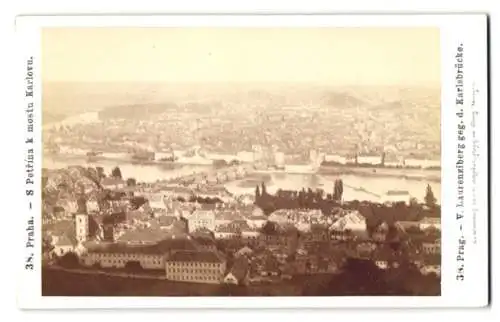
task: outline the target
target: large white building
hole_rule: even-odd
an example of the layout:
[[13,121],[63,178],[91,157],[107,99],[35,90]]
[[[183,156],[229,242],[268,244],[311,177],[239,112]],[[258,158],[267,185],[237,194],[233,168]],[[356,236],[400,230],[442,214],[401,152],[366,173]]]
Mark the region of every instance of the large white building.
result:
[[87,200],[86,203],[87,212],[90,213],[94,212],[98,212],[100,208],[99,209],[99,205],[97,201],[98,200]]
[[154,209],[167,209],[166,198],[167,200],[166,195],[160,192],[153,192],[151,193],[144,193],[143,195],[148,201],[150,207]]
[[380,155],[359,155],[357,159],[358,163],[359,164],[378,165],[380,165],[382,161],[382,159]]
[[129,264],[133,263],[145,269],[165,269],[165,259],[170,252],[181,250],[197,251],[197,245],[193,240],[186,238],[165,240],[155,244],[145,245],[131,245],[123,243],[100,243],[87,245],[87,252],[81,256],[83,264],[87,266],[92,266],[97,265],[106,268],[125,268]]
[[436,218],[426,217],[421,220],[420,219],[419,226],[420,230],[424,230],[432,228],[436,229],[441,230],[441,227],[440,218]]
[[218,284],[223,282],[224,274],[226,271],[226,260],[221,255],[216,252],[210,252],[176,251],[166,258],[166,263],[165,267],[167,279],[176,281],[198,283]]
[[346,164],[347,162],[347,160],[345,156],[337,155],[332,155],[329,154],[325,155],[325,161],[330,162],[334,162],[340,164]]
[[277,151],[279,152],[275,152],[275,165],[280,168],[283,168],[285,165],[285,154],[283,152]]
[[251,163],[255,161],[255,153],[252,151],[241,151],[237,153],[237,159],[241,162]]
[[131,249],[124,249],[121,251],[92,251],[87,253],[84,257],[84,264],[87,266],[92,266],[97,264],[101,267],[106,268],[124,268],[130,262],[135,262],[145,269],[162,269],[164,266],[164,256],[161,252],[155,253],[148,253],[141,250],[134,251]]
[[366,232],[367,226],[365,217],[361,215],[358,211],[352,211],[340,218],[330,226],[330,230],[345,231],[349,230],[352,232]]
[[101,186],[105,189],[115,190],[122,189],[126,186],[126,182],[124,180],[117,178],[109,177],[105,177],[107,178],[103,178],[101,182]]
[[256,206],[254,206],[254,207],[250,214],[248,214],[244,216],[248,226],[251,228],[259,229],[261,228],[267,223],[268,219],[261,208]]
[[201,228],[205,228],[211,231],[214,231],[216,226],[216,221],[215,214],[214,210],[197,209],[185,219],[189,220],[188,221],[188,226],[189,232],[193,232]]
[[53,239],[52,244],[54,245],[54,249],[52,250],[52,254],[58,256],[62,256],[74,250],[74,246],[70,239],[66,236],[62,235],[64,236],[53,236],[52,239]]

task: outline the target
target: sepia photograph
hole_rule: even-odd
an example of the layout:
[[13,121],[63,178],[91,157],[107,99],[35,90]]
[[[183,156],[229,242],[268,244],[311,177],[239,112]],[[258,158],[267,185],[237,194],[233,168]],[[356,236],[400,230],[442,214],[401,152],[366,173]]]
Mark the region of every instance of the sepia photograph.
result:
[[254,297],[363,296],[441,296],[441,36],[439,27],[372,26],[320,27],[124,27],[45,27],[40,30],[41,123],[43,151],[41,169],[41,285],[43,297],[80,296],[183,297],[230,296]]

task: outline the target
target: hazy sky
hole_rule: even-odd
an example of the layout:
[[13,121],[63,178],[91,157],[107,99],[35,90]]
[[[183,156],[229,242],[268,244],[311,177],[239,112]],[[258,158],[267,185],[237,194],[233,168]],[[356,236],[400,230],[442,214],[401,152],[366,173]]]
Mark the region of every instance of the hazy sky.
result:
[[217,82],[235,81],[240,82],[299,81],[341,85],[409,85],[413,84],[424,85],[440,83],[440,47],[439,28],[388,28],[384,29],[362,28],[297,28],[278,29],[180,28],[53,28],[42,31],[42,72],[44,81],[124,81]]

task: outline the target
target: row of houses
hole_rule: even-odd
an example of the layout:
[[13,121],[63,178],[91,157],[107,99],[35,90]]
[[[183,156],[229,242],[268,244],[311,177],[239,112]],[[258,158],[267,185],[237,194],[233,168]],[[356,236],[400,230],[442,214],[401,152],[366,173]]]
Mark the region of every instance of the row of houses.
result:
[[[389,269],[394,262],[373,251],[379,246],[370,242],[361,242],[338,244],[334,241],[347,237],[334,231],[330,232],[318,228],[308,233],[296,234],[291,230],[272,233],[260,233],[254,243],[249,242],[242,248],[235,250],[235,256],[253,254],[254,247],[267,249],[269,254],[265,257],[248,258],[248,267],[245,274],[241,274],[241,266],[233,271],[215,246],[215,239],[208,234],[203,237],[195,232],[191,234],[182,233],[159,236],[160,241],[153,239],[151,231],[145,229],[143,234],[134,239],[122,239],[116,242],[85,242],[75,247],[68,244],[64,250],[62,245],[54,250],[58,255],[78,248],[84,265],[108,268],[125,268],[133,263],[143,269],[160,270],[165,269],[166,278],[179,281],[206,283],[237,283],[241,283],[241,276],[246,276],[249,281],[259,281],[260,278],[281,276],[285,278],[297,274],[335,272],[343,257],[337,251],[345,247],[353,253],[343,253],[353,256],[371,252],[376,254],[370,257],[380,269]],[[424,244],[424,254],[440,254],[440,241]],[[423,263],[421,269],[436,273],[436,268]],[[335,242],[328,248],[321,246],[318,250],[314,246],[323,245],[325,241]],[[331,253],[326,249],[334,249],[337,256]],[[290,254],[295,254],[293,258],[286,260]]]

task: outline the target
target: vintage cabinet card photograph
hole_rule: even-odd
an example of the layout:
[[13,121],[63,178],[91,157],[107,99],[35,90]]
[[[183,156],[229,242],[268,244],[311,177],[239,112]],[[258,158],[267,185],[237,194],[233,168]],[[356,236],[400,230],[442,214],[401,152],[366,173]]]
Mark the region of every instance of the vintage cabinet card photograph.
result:
[[19,217],[25,225],[19,303],[22,308],[327,308],[364,307],[478,307],[488,305],[487,118],[487,18],[483,15],[169,15],[161,16],[20,16],[16,22],[19,44],[19,71],[25,76],[16,89],[25,110],[25,200]]

